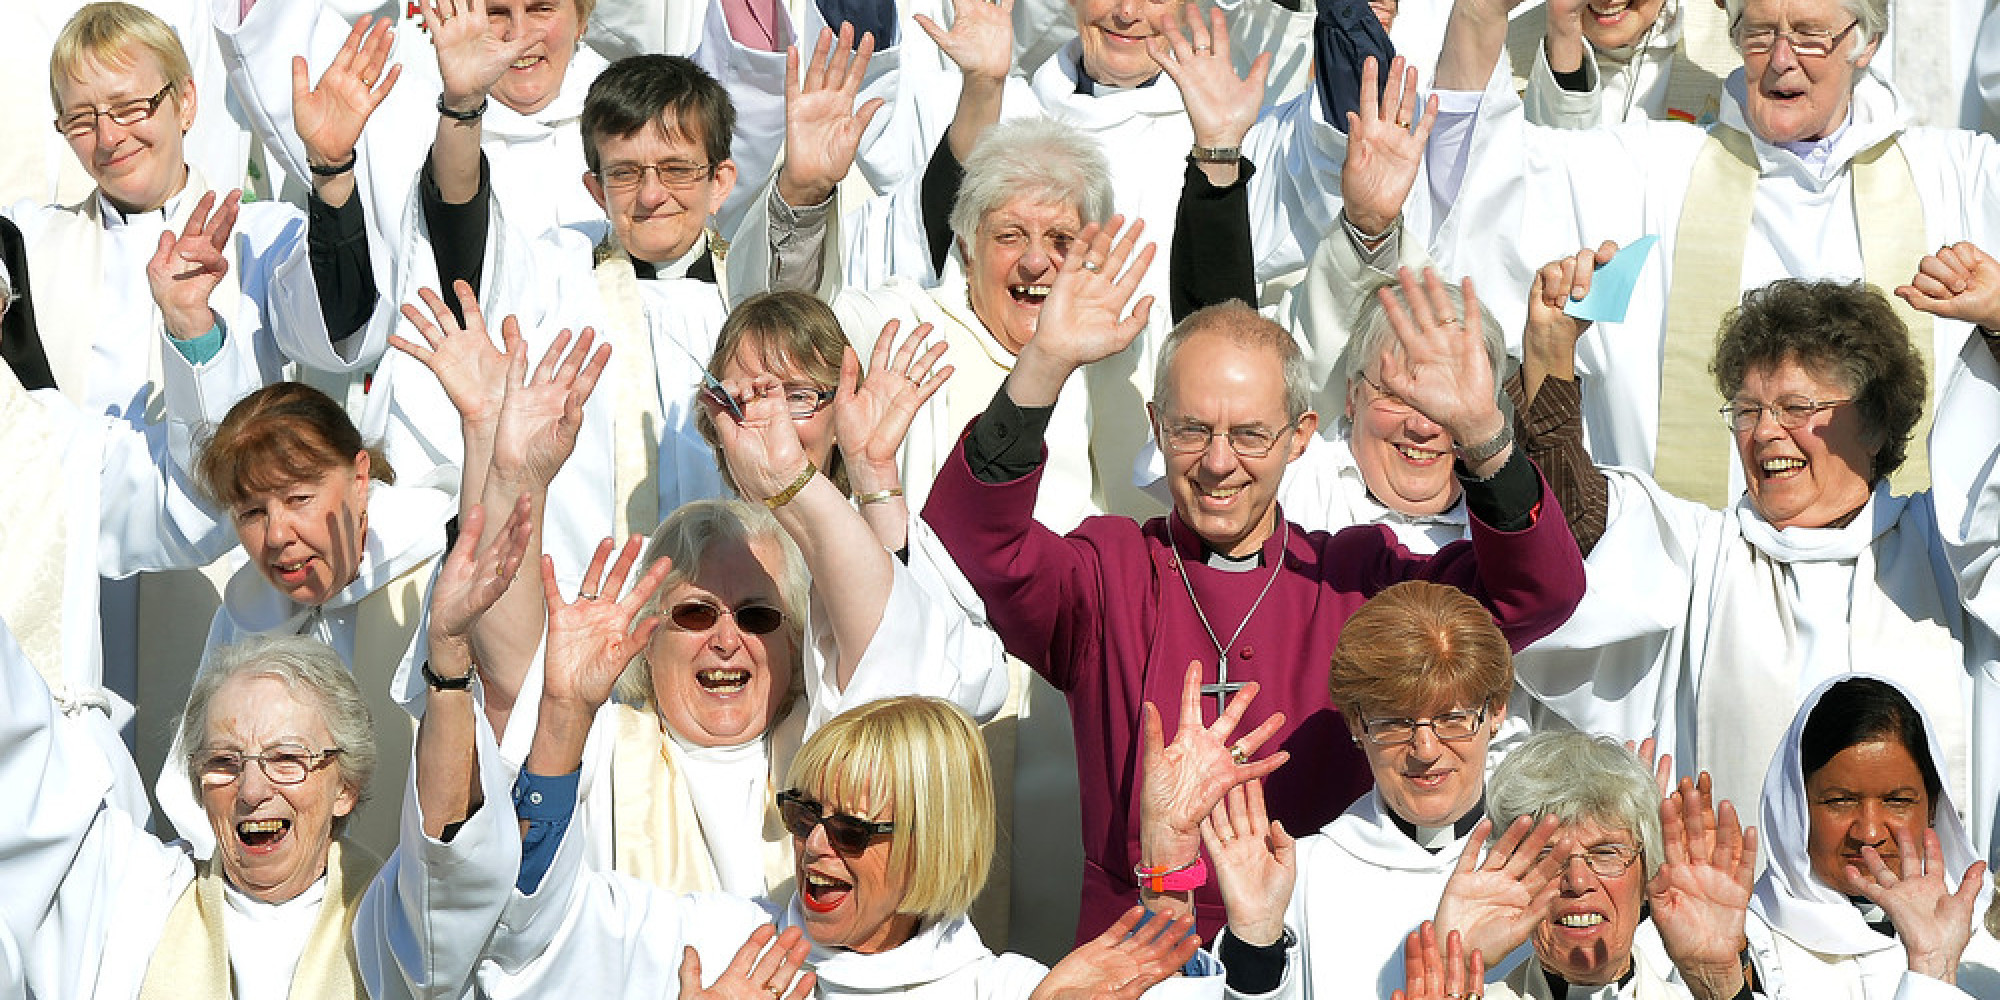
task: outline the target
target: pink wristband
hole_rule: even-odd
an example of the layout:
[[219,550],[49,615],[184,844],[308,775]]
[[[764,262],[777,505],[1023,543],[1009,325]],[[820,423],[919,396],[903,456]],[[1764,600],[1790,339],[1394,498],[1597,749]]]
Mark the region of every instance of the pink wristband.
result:
[[1143,866],[1135,866],[1134,872],[1141,887],[1153,892],[1189,892],[1207,884],[1209,872],[1204,858],[1198,854],[1191,863],[1170,869],[1149,869]]

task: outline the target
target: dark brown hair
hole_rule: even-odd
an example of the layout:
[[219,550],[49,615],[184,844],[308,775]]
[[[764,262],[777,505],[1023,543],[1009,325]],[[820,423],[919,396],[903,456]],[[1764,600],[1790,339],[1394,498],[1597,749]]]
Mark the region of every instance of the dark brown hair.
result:
[[370,451],[370,477],[392,484],[394,472],[379,451],[365,447],[358,430],[340,405],[319,390],[300,382],[278,382],[253,392],[235,404],[201,450],[194,470],[199,485],[212,501],[226,509],[233,508],[254,495],[318,477],[333,467],[352,466],[358,453]]

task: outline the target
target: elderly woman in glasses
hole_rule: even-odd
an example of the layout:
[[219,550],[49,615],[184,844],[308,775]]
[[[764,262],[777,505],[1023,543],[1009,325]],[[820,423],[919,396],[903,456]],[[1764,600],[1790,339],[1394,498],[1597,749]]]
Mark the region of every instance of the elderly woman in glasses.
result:
[[[1825,678],[1887,662],[1935,724],[1946,770],[1962,782],[1952,796],[1983,853],[1994,833],[1994,727],[1972,724],[1992,699],[1998,610],[1982,570],[2000,524],[2000,484],[1991,480],[1998,417],[1994,343],[1968,343],[1943,396],[1931,445],[1952,461],[1932,463],[1937,475],[1960,483],[1913,496],[1893,495],[1888,476],[1903,463],[1927,393],[1923,363],[1882,293],[1857,283],[1780,281],[1750,294],[1730,317],[1714,347],[1714,386],[1728,403],[1713,419],[1733,434],[1746,493],[1725,512],[1677,498],[1641,472],[1592,466],[1577,429],[1578,384],[1569,361],[1580,327],[1559,308],[1584,290],[1608,247],[1551,264],[1538,278],[1524,380],[1530,401],[1523,416],[1524,439],[1568,505],[1589,506],[1606,516],[1606,529],[1587,557],[1592,591],[1569,622],[1516,662],[1520,686],[1578,728],[1636,739],[1655,737],[1686,774],[1710,771],[1720,797],[1752,807],[1763,784],[1755,764],[1776,749],[1796,699]],[[1968,244],[1952,252],[1982,260],[1984,288],[2000,287],[2000,269]],[[1943,259],[1923,265],[1947,273]]]

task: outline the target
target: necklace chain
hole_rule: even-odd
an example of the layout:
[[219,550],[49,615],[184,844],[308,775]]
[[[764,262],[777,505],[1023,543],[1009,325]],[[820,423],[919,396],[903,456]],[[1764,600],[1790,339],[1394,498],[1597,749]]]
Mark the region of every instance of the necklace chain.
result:
[[[1283,521],[1278,552],[1263,588],[1244,616],[1226,646],[1221,642],[1196,595],[1182,558],[1176,553],[1175,564],[1199,619],[1218,652],[1217,683],[1212,690],[1203,693],[1215,693],[1220,698],[1225,697],[1231,690],[1228,679],[1228,653],[1236,644],[1273,586],[1282,567],[1289,536],[1289,521]],[[1169,532],[1171,545],[1174,519],[1169,518]]]

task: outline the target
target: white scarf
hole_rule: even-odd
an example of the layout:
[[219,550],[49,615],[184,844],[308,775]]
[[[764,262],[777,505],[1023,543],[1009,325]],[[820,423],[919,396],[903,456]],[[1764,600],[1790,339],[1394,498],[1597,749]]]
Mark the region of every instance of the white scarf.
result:
[[[921,928],[913,938],[887,951],[871,954],[813,944],[808,961],[821,982],[821,994],[899,993],[949,977],[972,965],[992,959],[994,954],[982,941],[969,919],[963,917],[931,922]],[[803,907],[796,894],[787,907],[785,925],[805,927]]]
[[710,853],[721,890],[749,898],[759,898],[766,893],[766,852],[762,835],[772,789],[767,741],[761,736],[736,746],[708,747],[689,742],[668,725],[662,727],[667,737],[665,748],[676,770],[682,775]]
[[[1810,827],[1799,746],[1806,720],[1831,685],[1852,676],[1868,676],[1897,688],[1923,718],[1925,733],[1943,788],[1933,806],[1935,830],[1943,849],[1946,881],[1954,893],[1966,868],[1978,857],[1958,816],[1949,766],[1932,721],[1910,690],[1890,678],[1865,673],[1827,679],[1816,688],[1799,707],[1766,774],[1761,810],[1762,840],[1770,861],[1756,884],[1750,909],[1776,932],[1821,955],[1860,955],[1900,945],[1866,926],[1860,911],[1842,894],[1821,882],[1813,873],[1805,850]],[[1981,892],[1974,911],[1976,920],[1991,904],[1993,892],[1990,882]]]

